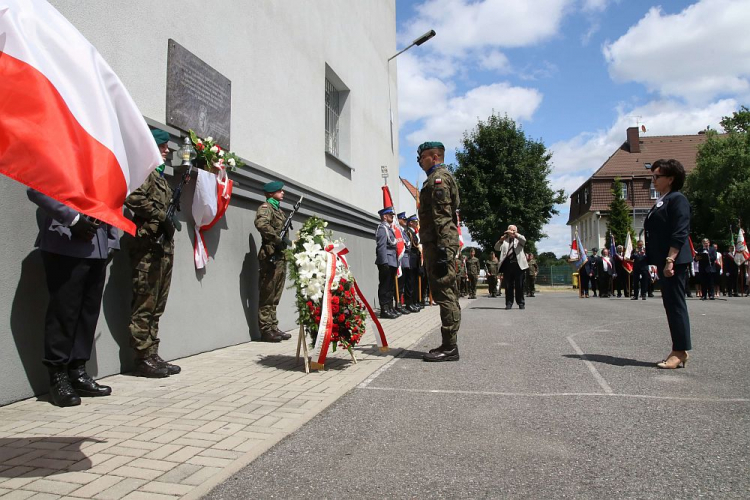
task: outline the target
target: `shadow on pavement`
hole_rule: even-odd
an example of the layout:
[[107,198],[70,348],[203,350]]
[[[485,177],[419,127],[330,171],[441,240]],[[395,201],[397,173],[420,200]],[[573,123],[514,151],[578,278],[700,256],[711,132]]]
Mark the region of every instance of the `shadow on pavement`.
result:
[[[286,371],[300,371],[304,372],[304,363],[301,353],[299,361],[296,360],[296,356],[292,355],[275,354],[261,357],[257,362],[260,365]],[[328,358],[325,364],[325,371],[346,369],[350,365],[354,365],[350,358],[343,359],[337,358],[334,359]],[[311,370],[312,374],[316,370]]]
[[602,363],[617,366],[632,366],[653,368],[655,364],[654,362],[645,362],[632,359],[598,354],[586,354],[582,355],[572,354],[567,354],[563,357],[574,359],[588,360],[589,361]]
[[92,463],[88,456],[80,448],[83,443],[90,442],[100,443],[105,441],[87,437],[42,437],[18,438],[0,438],[0,464],[5,467],[0,472],[0,478],[29,477],[47,477],[71,471],[84,471],[92,468]]

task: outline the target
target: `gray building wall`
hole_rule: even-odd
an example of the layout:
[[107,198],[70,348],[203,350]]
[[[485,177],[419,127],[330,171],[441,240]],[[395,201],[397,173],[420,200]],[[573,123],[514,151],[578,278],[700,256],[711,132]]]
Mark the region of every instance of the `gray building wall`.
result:
[[[194,1],[132,2],[52,0],[53,4],[86,36],[118,73],[151,125],[165,123],[167,40],[171,37],[232,80],[232,150],[249,161],[246,167],[229,175],[235,183],[231,204],[224,218],[205,237],[211,259],[205,271],[195,271],[193,259],[193,223],[190,211],[194,181],[183,191],[183,229],[176,237],[175,265],[169,302],[160,326],[160,355],[169,360],[257,339],[257,252],[260,239],[254,227],[255,210],[262,201],[261,186],[273,178],[286,181],[285,210],[303,193],[306,199],[295,221],[295,230],[313,213],[326,219],[335,236],[343,238],[350,249],[349,261],[363,291],[375,306],[377,279],[374,264],[374,234],[382,201],[380,165],[389,165],[391,192],[398,198],[398,143],[391,144],[387,86],[395,96],[395,66],[388,81],[387,58],[395,52],[395,0],[336,0],[268,2],[225,1],[212,4],[214,24],[206,24],[205,5]],[[0,176],[0,305],[0,405],[47,391],[47,373],[41,363],[45,314],[48,298],[39,251],[33,247],[37,235],[36,206],[27,200],[24,186]],[[109,269],[89,372],[96,378],[132,369],[128,327],[131,291],[127,236]],[[327,65],[349,88],[345,125],[349,146],[335,159],[324,151],[324,83]],[[280,329],[296,329],[293,289],[285,289],[279,310]],[[175,148],[182,132],[165,126],[173,135]],[[167,173],[174,185],[177,181],[169,167]],[[295,346],[288,340],[290,354]]]

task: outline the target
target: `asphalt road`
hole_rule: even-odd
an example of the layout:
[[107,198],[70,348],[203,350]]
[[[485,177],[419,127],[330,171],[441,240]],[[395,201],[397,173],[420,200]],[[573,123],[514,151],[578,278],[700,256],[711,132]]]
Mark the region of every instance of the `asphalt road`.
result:
[[582,299],[571,293],[546,293],[527,300],[527,310],[504,310],[504,298],[471,300],[464,309],[459,341],[461,361],[453,363],[423,363],[420,353],[439,344],[439,331],[430,332],[406,353],[207,495],[210,499],[290,498],[750,498],[750,299],[742,298],[701,302],[689,299],[694,349],[686,368],[662,372],[653,365],[671,351],[666,319],[658,291],[656,300]]

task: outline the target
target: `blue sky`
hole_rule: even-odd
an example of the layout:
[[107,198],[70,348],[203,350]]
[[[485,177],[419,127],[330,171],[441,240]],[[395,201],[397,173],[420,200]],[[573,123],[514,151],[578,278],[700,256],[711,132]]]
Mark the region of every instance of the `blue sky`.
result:
[[[750,22],[750,0],[712,0],[655,2],[638,0],[397,0],[398,47],[404,47],[424,32],[435,28],[437,36],[420,47],[414,47],[395,59],[398,68],[400,173],[414,184],[421,172],[414,159],[416,146],[427,139],[445,142],[448,162],[453,162],[464,131],[492,113],[507,114],[521,125],[529,138],[542,140],[553,153],[552,187],[571,193],[623,143],[627,126],[646,125],[648,135],[692,134],[709,126],[719,129],[719,120],[750,101],[750,37],[745,36]],[[571,237],[566,222],[569,207],[564,204],[545,230],[549,237],[537,243],[538,250],[566,254]]]

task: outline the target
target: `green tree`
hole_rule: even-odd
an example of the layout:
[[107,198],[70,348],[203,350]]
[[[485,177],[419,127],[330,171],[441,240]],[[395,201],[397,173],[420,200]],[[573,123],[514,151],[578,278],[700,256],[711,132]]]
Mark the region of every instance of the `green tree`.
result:
[[511,119],[493,114],[485,121],[479,121],[476,128],[464,134],[463,149],[456,153],[458,167],[452,167],[461,193],[461,218],[472,235],[472,239],[485,248],[492,248],[509,224],[515,224],[528,241],[526,248],[535,253],[534,242],[546,236],[542,231],[543,227],[557,211],[554,205],[566,202],[563,190],[555,191],[550,187],[548,178],[551,171],[551,155],[541,141],[527,139],[521,127]]
[[695,169],[687,176],[685,192],[692,206],[691,230],[694,242],[705,236],[724,245],[730,241],[730,226],[736,232],[740,220],[745,228],[750,221],[750,205],[747,201],[750,194],[750,110],[743,106],[730,117],[725,117],[721,122],[726,134],[721,136],[714,131],[707,131],[708,139],[699,147]]
[[541,252],[537,257],[537,261],[540,267],[556,265],[558,260],[557,256],[552,252]]
[[630,209],[622,194],[622,183],[619,178],[616,178],[612,188],[613,199],[609,206],[609,212],[607,229],[605,237],[606,243],[606,247],[609,248],[610,241],[610,235],[613,233],[616,243],[625,246],[628,233],[631,235],[631,242],[635,248],[633,222]]

